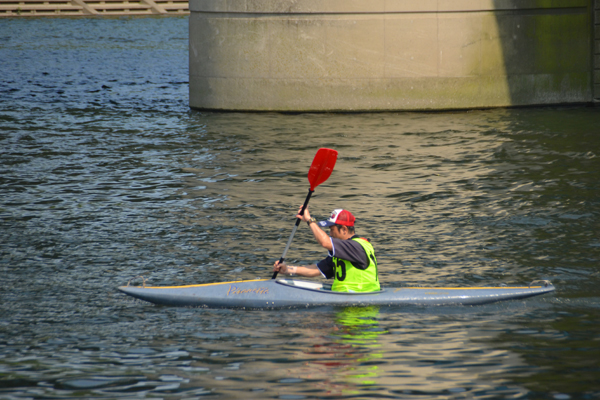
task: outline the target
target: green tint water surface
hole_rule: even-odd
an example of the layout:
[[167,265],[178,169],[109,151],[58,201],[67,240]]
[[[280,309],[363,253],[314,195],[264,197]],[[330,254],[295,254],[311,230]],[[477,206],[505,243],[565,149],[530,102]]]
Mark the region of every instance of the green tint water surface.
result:
[[[599,399],[598,378],[600,218],[600,111],[593,108],[499,110],[433,114],[225,114],[192,112],[187,107],[187,20],[183,18],[6,20],[0,24],[0,337],[0,398],[159,398],[286,399],[458,398]],[[270,277],[272,264],[280,256],[308,187],[306,173],[318,147],[336,148],[341,155],[330,179],[318,187],[310,206],[313,215],[325,218],[333,208],[349,208],[357,217],[357,232],[375,243],[383,286],[423,285],[466,286],[527,283],[538,278],[553,280],[558,292],[541,298],[474,307],[416,307],[263,311],[184,309],[155,306],[127,298],[115,288],[142,274],[154,285],[187,284]],[[314,262],[324,256],[302,224],[287,256],[294,263]]]

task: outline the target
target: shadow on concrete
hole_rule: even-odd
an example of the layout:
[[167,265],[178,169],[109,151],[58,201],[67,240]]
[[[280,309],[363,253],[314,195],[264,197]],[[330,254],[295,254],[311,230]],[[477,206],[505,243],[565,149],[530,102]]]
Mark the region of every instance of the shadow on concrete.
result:
[[494,0],[495,13],[512,105],[579,103],[593,102],[594,57],[593,52],[593,0],[562,0],[539,2],[516,0]]

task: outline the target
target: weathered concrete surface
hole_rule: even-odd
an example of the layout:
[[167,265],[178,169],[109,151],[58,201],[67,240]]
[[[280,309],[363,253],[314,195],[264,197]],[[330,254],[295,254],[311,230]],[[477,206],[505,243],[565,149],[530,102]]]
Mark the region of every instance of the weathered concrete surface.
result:
[[286,0],[190,0],[190,107],[201,109],[304,111],[353,111],[454,109],[589,102],[593,101],[593,0]]
[[594,98],[596,102],[600,102],[600,0],[594,0],[594,51],[593,49],[594,57]]

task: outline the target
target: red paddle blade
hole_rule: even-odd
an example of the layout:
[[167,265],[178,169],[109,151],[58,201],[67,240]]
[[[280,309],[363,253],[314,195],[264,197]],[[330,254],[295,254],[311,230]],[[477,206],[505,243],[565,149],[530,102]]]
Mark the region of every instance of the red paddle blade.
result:
[[337,159],[338,153],[336,150],[325,148],[320,148],[314,158],[308,173],[308,178],[310,185],[310,190],[313,191],[319,185],[329,178],[334,168]]

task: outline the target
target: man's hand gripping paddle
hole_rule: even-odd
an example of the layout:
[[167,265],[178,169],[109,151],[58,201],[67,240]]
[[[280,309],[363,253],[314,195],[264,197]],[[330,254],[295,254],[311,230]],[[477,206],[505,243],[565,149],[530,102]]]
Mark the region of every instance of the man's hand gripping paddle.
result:
[[[314,158],[308,173],[308,180],[310,184],[310,188],[307,196],[301,210],[300,215],[303,215],[307,207],[312,194],[315,188],[329,178],[334,168],[338,154],[339,153],[335,150],[324,148],[320,148],[317,152]],[[296,231],[301,221],[301,217],[297,219],[280,260],[279,263],[283,263]],[[277,278],[278,270],[273,273],[272,279]]]

